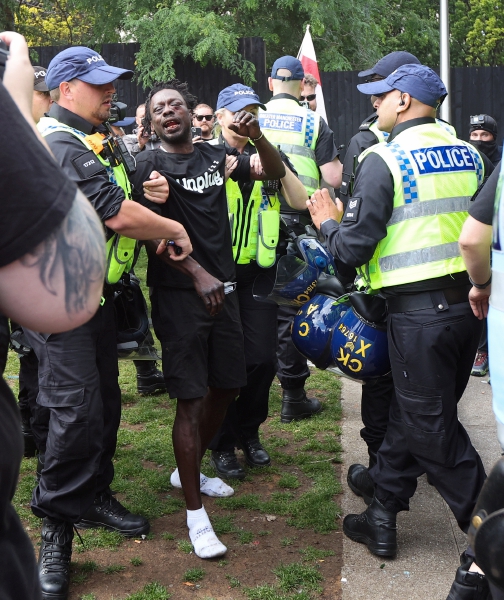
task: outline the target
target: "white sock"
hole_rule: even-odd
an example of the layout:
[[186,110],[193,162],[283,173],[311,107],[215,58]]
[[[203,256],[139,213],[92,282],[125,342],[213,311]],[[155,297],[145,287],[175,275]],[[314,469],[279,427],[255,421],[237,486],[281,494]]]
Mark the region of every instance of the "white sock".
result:
[[208,516],[204,507],[197,510],[187,510],[187,525],[189,529],[189,536],[194,548],[195,554],[202,559],[218,557],[224,555],[228,549],[219,541],[216,535],[211,524]]
[[[211,497],[231,497],[234,493],[234,489],[229,486],[221,479],[217,477],[213,478],[209,478],[202,473],[200,473],[200,489],[201,493]],[[170,481],[173,487],[181,489],[182,487],[178,468],[171,474]]]

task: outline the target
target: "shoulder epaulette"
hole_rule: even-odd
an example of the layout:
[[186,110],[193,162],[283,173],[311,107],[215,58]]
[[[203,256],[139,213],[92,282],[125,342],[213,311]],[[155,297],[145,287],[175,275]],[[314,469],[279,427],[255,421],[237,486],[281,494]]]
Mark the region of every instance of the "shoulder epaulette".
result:
[[376,121],[378,117],[376,113],[374,113],[368,117],[363,121],[359,127],[359,131],[367,131],[369,130],[371,125]]

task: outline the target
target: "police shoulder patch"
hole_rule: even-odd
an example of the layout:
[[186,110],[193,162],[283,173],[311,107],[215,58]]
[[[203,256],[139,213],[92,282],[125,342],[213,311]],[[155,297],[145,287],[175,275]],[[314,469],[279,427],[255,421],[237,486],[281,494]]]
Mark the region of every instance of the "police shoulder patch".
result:
[[87,179],[99,173],[106,173],[106,170],[93,151],[87,151],[72,159],[72,163],[77,172],[82,179]]
[[342,220],[344,221],[355,222],[358,220],[359,210],[360,210],[361,198],[359,197],[351,197],[348,202],[347,207]]

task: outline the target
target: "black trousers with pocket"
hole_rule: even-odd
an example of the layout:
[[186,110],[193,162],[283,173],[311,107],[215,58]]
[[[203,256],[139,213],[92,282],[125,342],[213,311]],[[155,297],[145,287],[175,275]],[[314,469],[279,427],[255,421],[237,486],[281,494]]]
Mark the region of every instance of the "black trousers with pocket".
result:
[[238,398],[230,404],[223,423],[219,431],[214,437],[209,446],[210,450],[223,451],[233,451],[236,445],[243,441],[253,439],[259,435],[259,428],[268,416],[269,391],[274,378],[277,366],[276,350],[277,346],[277,305],[258,301],[253,296],[253,285],[257,275],[264,271],[254,262],[247,265],[237,265],[237,292],[241,322],[243,330],[247,384],[241,388]]
[[31,423],[38,448],[45,448],[45,462],[40,481],[34,491],[31,506],[35,515],[76,522],[92,504],[96,495],[106,490],[111,484],[114,474],[112,459],[115,452],[121,413],[121,394],[118,382],[118,367],[115,316],[112,299],[108,299],[90,321],[72,331],[48,335],[25,330],[39,361],[39,393],[36,402],[50,412],[48,429],[38,428],[36,422]]
[[481,332],[481,323],[473,314],[468,301],[449,305],[441,312],[433,308],[388,314],[388,341],[395,391],[391,406],[389,422],[385,439],[378,452],[378,464],[369,471],[376,485],[376,497],[390,511],[408,510],[409,500],[416,490],[417,478],[426,472],[430,480],[450,507],[461,529],[467,531],[471,514],[485,478],[484,467],[463,426],[457,418],[457,404],[466,388]]

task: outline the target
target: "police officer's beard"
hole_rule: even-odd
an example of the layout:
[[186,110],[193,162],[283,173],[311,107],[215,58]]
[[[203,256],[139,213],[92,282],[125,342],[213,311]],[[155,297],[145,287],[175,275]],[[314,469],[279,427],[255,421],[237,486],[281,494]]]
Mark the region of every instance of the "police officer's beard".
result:
[[102,109],[97,111],[96,111],[91,115],[97,120],[98,120],[103,123],[109,119],[110,115],[110,109]]

